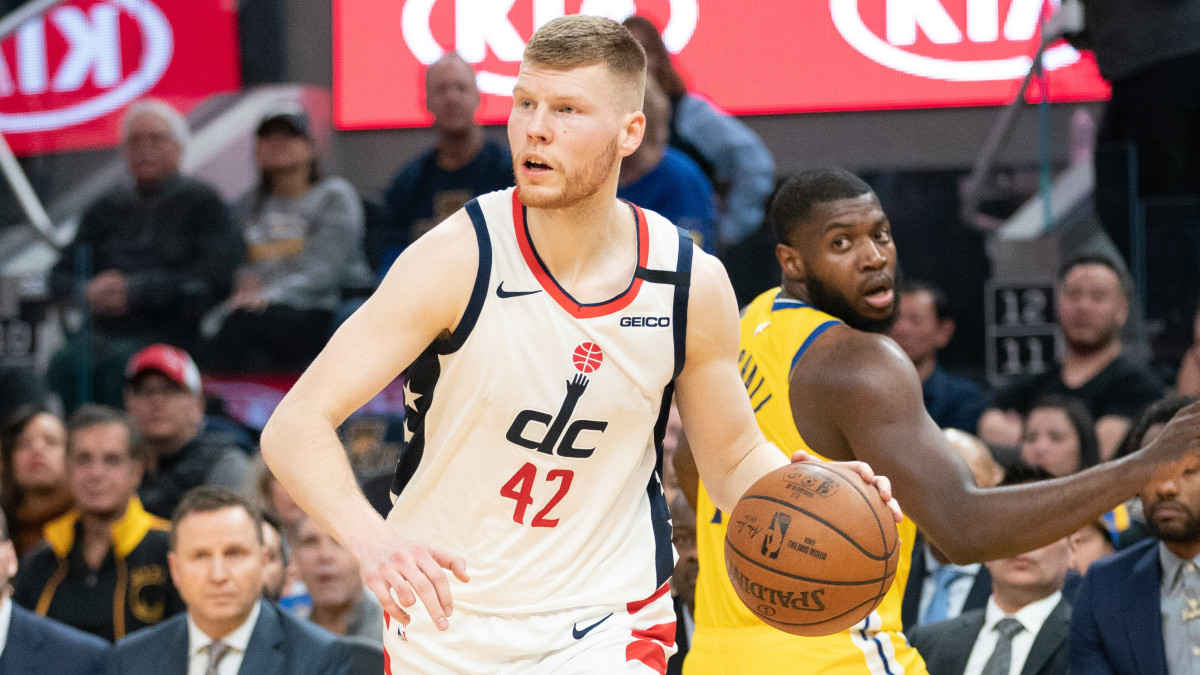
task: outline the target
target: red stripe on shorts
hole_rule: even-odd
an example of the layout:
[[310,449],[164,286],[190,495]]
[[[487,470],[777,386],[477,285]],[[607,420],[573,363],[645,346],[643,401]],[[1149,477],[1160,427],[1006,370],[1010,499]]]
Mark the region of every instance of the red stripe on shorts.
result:
[[659,599],[670,590],[670,583],[665,583],[650,597],[640,601],[631,602],[627,604],[627,613],[634,614],[653,602]]
[[659,624],[645,630],[633,630],[635,641],[626,646],[626,661],[638,660],[662,675],[666,673],[667,661],[664,645],[673,646],[676,627],[675,621],[665,624]]
[[[393,675],[390,666],[390,659],[385,640],[384,649],[384,675]],[[391,621],[390,616],[385,610],[384,614],[385,624],[385,634],[390,634],[390,623]]]

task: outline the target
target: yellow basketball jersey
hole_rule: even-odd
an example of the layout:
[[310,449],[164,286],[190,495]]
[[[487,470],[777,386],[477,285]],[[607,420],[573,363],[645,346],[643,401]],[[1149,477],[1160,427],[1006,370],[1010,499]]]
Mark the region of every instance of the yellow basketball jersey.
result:
[[[902,635],[901,606],[909,572],[916,527],[907,517],[899,526],[901,548],[895,582],[875,612],[850,630],[827,637],[811,638],[793,636],[761,623],[737,597],[727,577],[723,551],[727,516],[716,509],[701,483],[698,496],[697,539],[700,567],[696,591],[695,634],[683,667],[685,675],[792,673],[877,673],[881,675],[925,674],[925,663]],[[819,456],[801,437],[793,421],[789,397],[790,372],[809,345],[828,328],[841,322],[805,303],[781,296],[778,288],[759,296],[748,306],[741,320],[740,347],[741,373],[758,422],[765,436],[787,454],[802,449]]]

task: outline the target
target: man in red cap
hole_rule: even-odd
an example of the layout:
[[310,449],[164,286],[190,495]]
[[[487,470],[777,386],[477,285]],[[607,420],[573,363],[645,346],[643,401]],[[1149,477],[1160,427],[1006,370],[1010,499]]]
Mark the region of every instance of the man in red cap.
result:
[[130,360],[126,369],[125,406],[136,427],[147,466],[138,494],[148,512],[168,519],[185,492],[201,484],[222,486],[241,491],[250,465],[245,454],[232,438],[222,432],[205,430],[204,401],[199,370],[188,353],[179,348],[164,344],[153,344],[136,353]]

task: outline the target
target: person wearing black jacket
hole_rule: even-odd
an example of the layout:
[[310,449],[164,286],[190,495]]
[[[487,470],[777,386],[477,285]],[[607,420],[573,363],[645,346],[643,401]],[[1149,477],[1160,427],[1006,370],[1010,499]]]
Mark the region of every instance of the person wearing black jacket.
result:
[[[244,245],[230,212],[212,186],[179,173],[188,134],[187,122],[164,101],[146,100],[132,106],[124,119],[124,144],[132,180],[110,188],[83,212],[74,242],[66,248],[50,274],[51,293],[57,301],[75,303],[86,312],[87,322],[52,359],[46,376],[52,389],[61,396],[68,412],[88,399],[119,407],[125,362],[138,349],[153,342],[166,342],[189,349],[197,334],[199,320],[206,311],[230,293],[234,272],[244,257]],[[80,384],[80,372],[91,363],[93,391],[84,391]]]

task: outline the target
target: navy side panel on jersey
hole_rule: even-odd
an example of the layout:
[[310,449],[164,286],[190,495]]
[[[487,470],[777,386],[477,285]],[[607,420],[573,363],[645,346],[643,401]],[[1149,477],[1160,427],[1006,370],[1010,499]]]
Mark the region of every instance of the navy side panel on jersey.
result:
[[479,261],[477,274],[467,307],[455,331],[445,339],[440,338],[424,350],[408,369],[405,390],[404,444],[393,478],[391,489],[393,500],[399,495],[415,473],[423,456],[425,441],[424,425],[425,417],[433,402],[437,383],[441,371],[440,356],[455,352],[462,346],[474,327],[487,296],[492,266],[492,249],[486,223],[477,201],[473,199],[464,206],[471,219],[479,248]]

